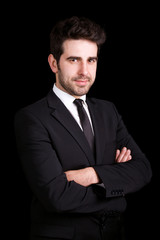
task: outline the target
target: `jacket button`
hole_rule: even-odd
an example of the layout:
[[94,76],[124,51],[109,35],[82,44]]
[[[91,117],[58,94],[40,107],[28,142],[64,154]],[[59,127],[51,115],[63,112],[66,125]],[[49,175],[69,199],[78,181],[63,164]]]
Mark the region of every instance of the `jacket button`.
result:
[[111,191],[111,195],[124,195],[124,193],[122,189],[117,189],[119,190],[113,190]]

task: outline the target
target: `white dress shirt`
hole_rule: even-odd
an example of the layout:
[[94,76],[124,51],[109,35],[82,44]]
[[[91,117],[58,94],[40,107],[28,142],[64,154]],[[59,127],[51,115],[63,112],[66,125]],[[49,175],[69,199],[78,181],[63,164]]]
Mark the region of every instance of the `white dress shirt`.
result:
[[[54,83],[53,90],[56,95],[63,103],[75,119],[79,125],[82,130],[83,130],[81,125],[79,116],[77,108],[75,104],[73,103],[75,99],[74,97],[66,92],[63,91],[56,87],[56,83],[55,85]],[[83,107],[84,107],[89,118],[91,124],[92,130],[93,132],[93,128],[91,119],[90,115],[86,101],[86,95],[84,95],[79,98],[83,100]]]

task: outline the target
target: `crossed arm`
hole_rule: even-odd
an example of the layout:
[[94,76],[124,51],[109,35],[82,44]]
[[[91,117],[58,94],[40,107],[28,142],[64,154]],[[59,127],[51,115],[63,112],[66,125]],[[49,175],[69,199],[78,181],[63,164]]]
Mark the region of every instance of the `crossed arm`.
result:
[[[79,184],[86,187],[91,185],[92,184],[96,184],[100,183],[100,179],[98,175],[94,169],[93,167],[85,167],[87,168],[76,170],[70,170],[65,172],[66,176],[68,181],[74,181]],[[115,160],[117,163],[126,162],[132,159],[131,152],[129,148],[128,150],[125,146],[120,152],[119,148],[116,152],[116,155]]]

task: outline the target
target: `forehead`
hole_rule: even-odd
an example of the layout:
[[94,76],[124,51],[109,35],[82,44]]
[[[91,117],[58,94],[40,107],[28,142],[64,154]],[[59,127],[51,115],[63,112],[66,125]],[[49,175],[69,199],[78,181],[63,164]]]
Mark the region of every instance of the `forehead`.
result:
[[97,44],[91,41],[82,39],[76,40],[70,39],[65,41],[64,40],[63,47],[63,54],[67,55],[78,56],[90,56],[88,57],[95,56],[93,57],[97,56],[97,53],[98,49]]

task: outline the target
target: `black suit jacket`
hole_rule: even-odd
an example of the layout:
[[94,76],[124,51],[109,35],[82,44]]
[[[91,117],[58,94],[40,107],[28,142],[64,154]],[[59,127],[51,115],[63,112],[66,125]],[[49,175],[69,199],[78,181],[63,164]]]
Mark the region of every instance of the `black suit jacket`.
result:
[[[94,156],[90,149],[87,141],[78,124],[64,105],[51,89],[47,97],[21,110],[16,114],[15,121],[15,128],[18,150],[23,167],[25,173],[34,196],[32,207],[32,216],[33,231],[44,231],[42,226],[55,225],[59,227],[46,230],[54,235],[56,231],[62,234],[72,234],[71,227],[68,217],[74,214],[91,213],[103,210],[116,210],[122,212],[126,209],[125,195],[136,191],[140,189],[150,181],[151,177],[151,170],[149,162],[128,132],[122,120],[115,107],[111,102],[100,100],[87,98],[87,102],[92,119],[95,135],[96,155]],[[68,182],[64,173],[67,170],[84,168],[89,166],[93,166],[104,184],[105,188],[95,185],[84,187],[72,181]],[[131,150],[132,154],[132,160],[125,163],[115,163],[115,157],[116,149],[120,149],[125,146]],[[41,227],[37,227],[40,223]]]

